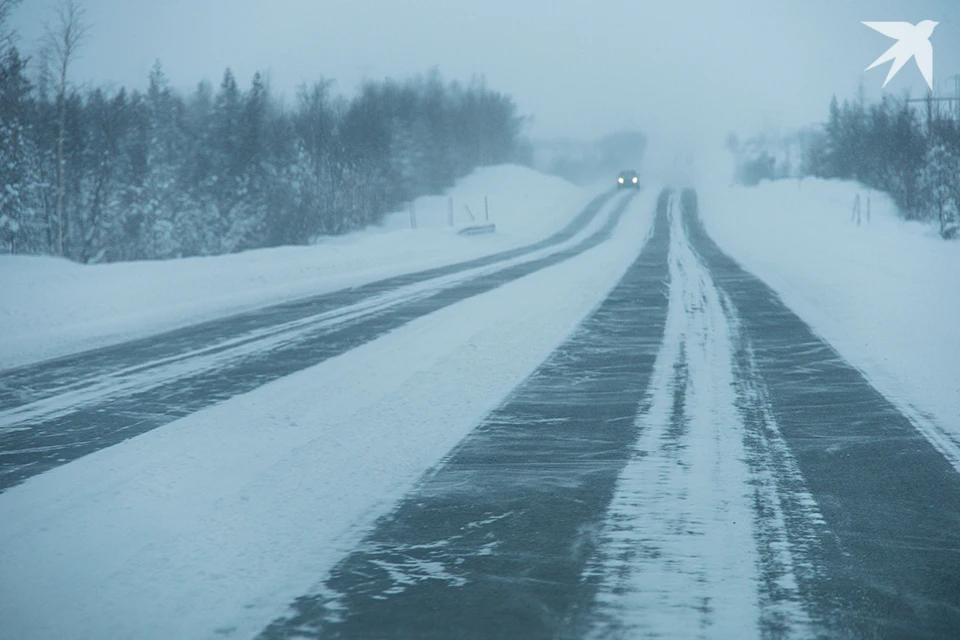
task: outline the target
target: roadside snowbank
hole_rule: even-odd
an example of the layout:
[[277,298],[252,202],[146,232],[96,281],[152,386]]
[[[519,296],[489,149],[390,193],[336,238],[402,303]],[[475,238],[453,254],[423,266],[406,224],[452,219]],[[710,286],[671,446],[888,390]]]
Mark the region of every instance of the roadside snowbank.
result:
[[[721,248],[778,292],[785,303],[839,351],[844,358],[864,372],[877,388],[911,416],[928,437],[945,452],[955,465],[960,464],[960,243],[941,241],[929,226],[899,219],[895,205],[883,194],[849,182],[808,179],[766,182],[751,188],[714,183],[701,190],[700,209],[706,226]],[[859,227],[851,218],[856,194],[860,195],[862,218]],[[866,203],[869,195],[872,218],[866,221]]]
[[[579,211],[592,193],[558,178],[515,165],[482,168],[464,179],[444,195],[424,197],[415,202],[417,229],[411,229],[409,211],[388,214],[383,225],[340,237],[326,238],[314,246],[294,246],[250,251],[225,256],[81,266],[63,259],[0,255],[0,369],[140,337],[274,303],[354,286],[394,275],[451,263],[538,240],[559,229]],[[455,228],[470,223],[466,208],[483,221],[485,196],[489,204],[490,220],[497,225],[496,233],[462,238],[448,227],[448,197],[453,197]]]

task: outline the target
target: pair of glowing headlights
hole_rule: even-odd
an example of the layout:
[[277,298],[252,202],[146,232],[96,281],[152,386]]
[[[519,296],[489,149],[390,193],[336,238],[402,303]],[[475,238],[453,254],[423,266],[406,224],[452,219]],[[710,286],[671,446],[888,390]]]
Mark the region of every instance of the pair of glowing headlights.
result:
[[[637,177],[633,177],[631,182],[635,184],[638,183],[638,179]],[[625,183],[624,182],[624,178],[619,176],[618,181],[621,184]]]

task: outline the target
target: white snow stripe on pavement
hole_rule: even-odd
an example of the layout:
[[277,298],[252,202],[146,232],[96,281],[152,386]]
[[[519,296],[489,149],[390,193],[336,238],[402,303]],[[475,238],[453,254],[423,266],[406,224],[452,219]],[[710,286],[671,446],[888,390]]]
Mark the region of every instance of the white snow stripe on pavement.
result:
[[[656,361],[647,403],[638,416],[639,437],[633,455],[622,474],[601,535],[598,555],[589,572],[600,579],[591,638],[681,637],[688,638],[744,638],[761,636],[760,559],[756,546],[752,475],[746,461],[744,425],[737,407],[730,325],[718,289],[686,240],[677,203],[671,205],[670,296],[663,345]],[[794,623],[803,623],[803,611],[787,602],[778,602],[778,615]],[[789,571],[781,581],[789,588]]]

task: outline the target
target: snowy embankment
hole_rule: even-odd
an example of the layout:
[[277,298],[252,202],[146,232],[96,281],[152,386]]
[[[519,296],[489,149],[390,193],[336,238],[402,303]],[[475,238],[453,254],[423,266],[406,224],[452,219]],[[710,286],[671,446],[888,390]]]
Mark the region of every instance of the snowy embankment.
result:
[[[701,190],[701,214],[707,229],[722,249],[777,291],[784,302],[833,346],[845,359],[864,372],[873,385],[906,412],[955,465],[960,465],[960,243],[940,240],[930,226],[899,219],[895,205],[885,195],[848,182],[807,179],[769,182],[750,188],[715,183]],[[856,195],[860,194],[861,224],[851,219]],[[870,220],[866,218],[867,196],[870,200]]]
[[[0,369],[124,341],[274,303],[354,286],[394,275],[464,260],[542,239],[568,222],[595,192],[520,166],[506,165],[481,169],[466,177],[444,195],[423,197],[414,202],[417,229],[412,229],[408,210],[388,215],[382,225],[339,237],[324,238],[316,245],[255,250],[225,256],[93,265],[83,265],[48,257],[0,256]],[[490,221],[496,223],[496,233],[469,237],[458,236],[455,229],[471,223],[467,207],[480,222],[485,218],[485,197],[489,205]],[[453,197],[454,228],[448,226],[449,197]]]
[[293,599],[315,588],[338,559],[357,544],[364,531],[531,373],[613,287],[638,254],[651,225],[655,188],[636,196],[611,239],[568,260],[432,313],[344,354],[38,476],[0,495],[0,601],[5,604],[0,636],[40,638],[249,638],[281,613]]

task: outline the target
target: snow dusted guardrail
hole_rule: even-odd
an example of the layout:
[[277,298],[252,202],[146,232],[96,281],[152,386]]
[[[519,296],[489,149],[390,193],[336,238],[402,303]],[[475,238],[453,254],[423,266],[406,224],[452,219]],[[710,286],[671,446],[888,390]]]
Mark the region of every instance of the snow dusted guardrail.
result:
[[495,223],[485,223],[483,224],[471,225],[459,229],[457,233],[460,235],[475,235],[485,233],[491,233],[495,231]]
[[[485,223],[473,224],[463,227],[457,231],[459,235],[475,235],[485,233],[491,233],[495,231],[495,224],[489,221],[489,207],[486,195],[484,198],[484,205]],[[471,222],[476,222],[476,218],[468,205],[464,204],[464,209],[470,218]],[[452,212],[452,197],[450,200],[450,211]],[[451,225],[452,223],[452,214],[451,215]]]

